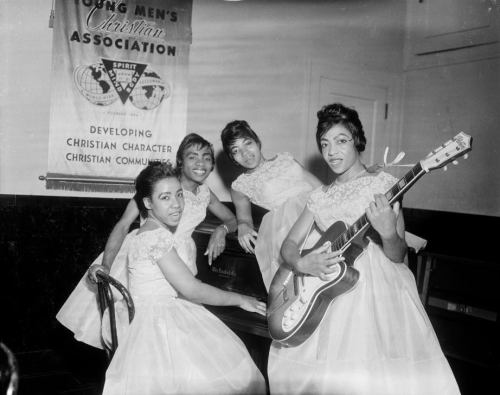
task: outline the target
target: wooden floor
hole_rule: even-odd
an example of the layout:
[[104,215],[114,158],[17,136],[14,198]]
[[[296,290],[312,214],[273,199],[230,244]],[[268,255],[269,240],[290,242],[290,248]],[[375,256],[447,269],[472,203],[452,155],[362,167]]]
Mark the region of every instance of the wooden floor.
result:
[[489,368],[458,359],[448,357],[448,360],[457,380],[462,395],[491,395],[500,393],[500,385],[498,380],[499,374],[498,369]]
[[484,325],[479,325],[465,316],[461,321],[457,320],[456,315],[437,309],[428,308],[427,311],[443,350],[449,362],[461,391],[462,395],[479,395],[500,394],[500,367],[498,351],[498,333],[496,324],[492,330],[490,324],[485,321]]
[[104,351],[99,351],[84,345],[78,345],[70,350],[42,350],[17,354],[18,363],[20,372],[19,395],[98,395],[102,393],[103,374],[106,368],[106,362],[104,356]]

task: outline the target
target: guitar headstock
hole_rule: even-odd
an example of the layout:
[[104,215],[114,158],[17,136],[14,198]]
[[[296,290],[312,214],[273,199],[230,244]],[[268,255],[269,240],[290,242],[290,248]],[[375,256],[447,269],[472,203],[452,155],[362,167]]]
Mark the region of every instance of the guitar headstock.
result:
[[471,150],[472,137],[463,132],[459,132],[454,138],[449,140],[434,150],[424,159],[420,161],[421,166],[426,172],[446,166],[449,163],[464,155]]

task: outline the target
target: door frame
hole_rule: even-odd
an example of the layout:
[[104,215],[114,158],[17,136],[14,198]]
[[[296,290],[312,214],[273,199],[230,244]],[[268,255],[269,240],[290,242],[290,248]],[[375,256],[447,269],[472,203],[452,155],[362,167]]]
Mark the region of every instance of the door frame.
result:
[[402,74],[383,72],[377,70],[361,69],[358,65],[334,64],[316,60],[309,60],[306,82],[306,93],[304,97],[304,107],[306,111],[303,122],[303,129],[300,153],[302,163],[306,163],[312,152],[317,152],[315,141],[313,137],[316,129],[317,121],[317,112],[320,108],[320,83],[322,78],[331,79],[361,85],[370,85],[387,89],[387,100],[389,107],[387,121],[387,133],[390,137],[391,143],[389,147],[389,158],[393,158],[401,149],[403,116],[402,112],[403,92],[403,81]]

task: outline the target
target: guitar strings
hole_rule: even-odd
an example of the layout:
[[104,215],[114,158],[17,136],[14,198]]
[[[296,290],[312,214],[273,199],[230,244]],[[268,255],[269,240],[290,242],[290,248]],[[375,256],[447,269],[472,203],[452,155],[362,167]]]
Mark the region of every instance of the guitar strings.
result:
[[[347,249],[346,245],[350,245],[350,241],[361,231],[367,226],[369,222],[365,213],[361,217],[350,226],[340,235],[333,241],[334,250],[342,250],[342,254]],[[392,204],[393,198],[403,191],[404,187],[410,186],[410,183],[415,182],[419,177],[425,173],[421,166],[420,162],[419,162],[397,182],[393,185],[385,195]]]

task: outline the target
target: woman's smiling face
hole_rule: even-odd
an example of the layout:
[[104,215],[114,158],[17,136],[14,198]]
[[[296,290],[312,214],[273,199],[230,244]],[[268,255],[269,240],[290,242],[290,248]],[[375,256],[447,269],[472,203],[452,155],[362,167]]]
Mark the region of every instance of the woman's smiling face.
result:
[[199,145],[193,145],[184,150],[183,154],[182,167],[181,171],[183,177],[200,184],[204,182],[212,170],[214,165],[210,148],[206,147],[201,148]]

